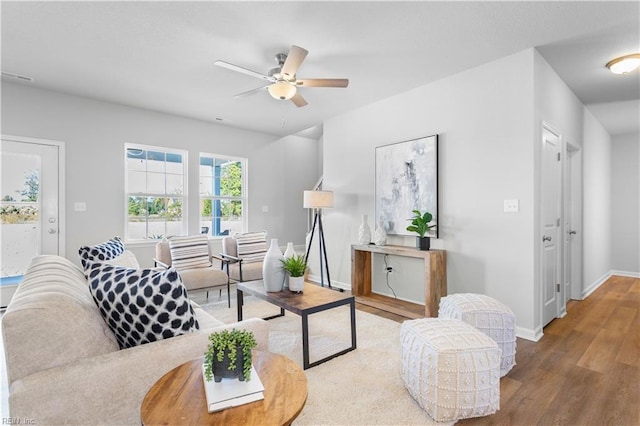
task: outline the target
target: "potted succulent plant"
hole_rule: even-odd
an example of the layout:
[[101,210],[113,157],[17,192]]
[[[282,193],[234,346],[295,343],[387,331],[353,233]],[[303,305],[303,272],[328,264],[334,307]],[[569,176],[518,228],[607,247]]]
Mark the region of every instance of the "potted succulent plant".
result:
[[429,250],[430,246],[430,237],[424,235],[429,231],[437,225],[428,225],[433,219],[432,213],[426,212],[422,213],[418,210],[413,210],[414,217],[408,220],[412,220],[411,224],[406,229],[411,232],[415,232],[419,235],[416,238],[416,247],[421,250]]
[[250,381],[252,358],[252,350],[257,344],[253,332],[245,330],[232,329],[212,333],[209,337],[209,344],[205,356],[204,367],[206,381],[210,381],[214,377],[215,382],[219,382],[224,378],[237,378],[241,381]]
[[304,288],[304,276],[306,265],[305,256],[295,254],[281,261],[284,269],[289,275],[289,290],[293,292],[302,292]]

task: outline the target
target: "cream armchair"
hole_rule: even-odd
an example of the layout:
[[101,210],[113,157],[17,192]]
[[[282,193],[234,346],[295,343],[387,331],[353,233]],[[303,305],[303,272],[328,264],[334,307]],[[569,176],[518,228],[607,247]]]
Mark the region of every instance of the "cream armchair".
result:
[[223,266],[227,268],[227,272],[230,278],[236,281],[249,281],[262,279],[262,274],[263,260],[267,250],[267,231],[260,231],[227,236],[222,239],[222,252],[220,255],[226,262]]
[[174,266],[182,278],[184,285],[188,291],[207,289],[208,298],[208,289],[227,286],[227,294],[228,304],[230,308],[230,283],[228,274],[212,263],[214,259],[221,262],[222,267],[228,262],[222,258],[211,254],[206,235],[188,237],[173,237],[168,240],[163,240],[157,243],[155,248],[156,256],[154,260],[157,266],[168,268]]

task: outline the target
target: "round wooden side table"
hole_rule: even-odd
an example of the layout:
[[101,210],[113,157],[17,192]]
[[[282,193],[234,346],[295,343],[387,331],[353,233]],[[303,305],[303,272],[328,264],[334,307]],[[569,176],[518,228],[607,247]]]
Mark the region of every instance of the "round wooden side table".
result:
[[253,364],[265,388],[264,400],[258,401],[212,413],[208,413],[202,373],[203,357],[185,363],[168,372],[155,383],[146,394],[141,406],[141,423],[146,426],[155,425],[211,425],[215,424],[234,425],[289,425],[299,414],[307,400],[307,379],[302,369],[289,358],[269,352],[253,351]]

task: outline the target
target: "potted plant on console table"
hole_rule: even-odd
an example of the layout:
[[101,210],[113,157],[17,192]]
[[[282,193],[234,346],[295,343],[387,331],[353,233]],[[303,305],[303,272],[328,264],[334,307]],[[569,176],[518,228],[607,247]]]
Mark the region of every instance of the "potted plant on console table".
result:
[[284,269],[289,275],[289,290],[293,292],[302,292],[304,288],[304,273],[306,268],[306,264],[305,257],[301,255],[294,254],[293,256],[281,260]]
[[433,219],[432,214],[428,212],[422,213],[418,210],[413,210],[414,217],[410,219],[412,222],[406,229],[411,232],[415,232],[419,235],[416,238],[416,247],[421,250],[429,250],[430,246],[430,237],[424,235],[437,225],[428,225]]
[[257,344],[254,334],[250,331],[244,330],[232,329],[212,333],[209,337],[209,344],[205,355],[204,368],[206,381],[210,381],[212,376],[217,383],[224,378],[237,378],[241,381],[250,381],[252,361],[252,350]]

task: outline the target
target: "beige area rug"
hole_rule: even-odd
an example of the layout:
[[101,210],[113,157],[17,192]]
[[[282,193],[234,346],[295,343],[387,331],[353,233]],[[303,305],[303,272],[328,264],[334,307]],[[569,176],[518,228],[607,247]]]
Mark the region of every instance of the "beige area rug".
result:
[[[357,349],[305,371],[308,381],[308,397],[306,405],[294,425],[434,425],[453,424],[435,422],[417,404],[407,392],[400,377],[400,349],[399,334],[400,324],[368,313],[356,311],[357,335]],[[310,345],[310,358],[311,362],[350,346],[349,307],[341,307],[311,315],[309,319]],[[283,317],[270,320],[270,351],[287,356],[302,366],[301,317],[288,312]],[[244,318],[269,316],[279,313],[279,308],[248,296],[245,300]],[[201,303],[203,308],[217,318],[226,323],[235,322],[237,315],[234,300],[230,310],[225,303]]]

